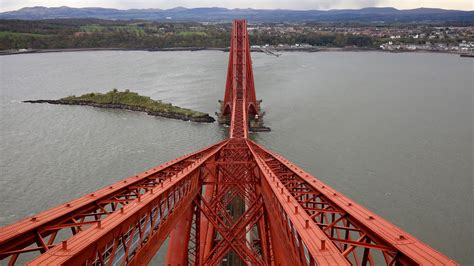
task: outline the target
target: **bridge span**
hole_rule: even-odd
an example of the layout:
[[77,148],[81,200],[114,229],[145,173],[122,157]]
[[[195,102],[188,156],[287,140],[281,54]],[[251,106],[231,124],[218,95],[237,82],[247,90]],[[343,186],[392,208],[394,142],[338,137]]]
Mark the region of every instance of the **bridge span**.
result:
[[30,258],[28,265],[139,265],[148,264],[167,238],[169,242],[166,265],[457,265],[453,261],[401,229],[353,201],[281,156],[248,139],[249,119],[260,111],[256,98],[246,21],[237,19],[233,24],[226,87],[223,103],[224,113],[230,116],[229,138],[199,151],[188,154],[51,209],[0,228],[0,259],[2,264],[14,265],[24,257]]

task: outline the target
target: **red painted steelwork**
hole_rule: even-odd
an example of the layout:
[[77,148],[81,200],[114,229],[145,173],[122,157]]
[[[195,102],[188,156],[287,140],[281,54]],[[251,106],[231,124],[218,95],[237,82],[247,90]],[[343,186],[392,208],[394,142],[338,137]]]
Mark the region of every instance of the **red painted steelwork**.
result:
[[[285,254],[281,259],[285,261],[285,265],[350,265],[340,253],[336,246],[331,243],[329,238],[317,227],[314,224],[305,222],[311,219],[301,211],[299,212],[294,200],[288,197],[289,193],[285,193],[276,183],[275,175],[271,173],[263,158],[259,156],[255,146],[251,145],[250,149],[258,164],[263,196],[268,213],[271,218],[270,228],[272,236],[277,240],[273,246],[277,246],[280,254]],[[324,247],[321,245],[322,241],[326,243]],[[250,145],[254,143],[249,141]]]
[[[250,145],[258,158],[259,165],[273,189],[273,195],[287,197],[286,201],[295,209],[285,211],[288,217],[300,217],[300,222],[304,221],[307,229],[314,228],[314,232],[308,234],[312,240],[324,241],[326,249],[330,246],[334,251],[334,248],[353,265],[374,265],[374,263],[388,265],[455,265],[456,263],[404,231],[380,217],[369,211],[301,169],[281,156],[267,150],[263,147],[249,140]],[[320,250],[323,244],[319,243]]]
[[[189,244],[191,235],[191,231],[193,220],[195,204],[191,204],[189,208],[186,209],[184,214],[181,219],[173,230],[170,235],[170,240],[168,248],[168,253],[166,257],[166,265],[188,265],[188,256]],[[180,253],[179,250],[184,250]]]
[[231,110],[230,138],[248,138],[248,115],[249,113],[254,115],[258,113],[258,105],[256,97],[250,53],[250,49],[247,29],[247,24],[245,20],[237,20],[233,22],[233,26],[229,59],[226,87],[224,98],[224,114]]
[[[264,262],[252,240],[245,235],[252,229],[263,215],[263,209],[261,197],[257,193],[258,181],[254,173],[255,163],[252,155],[243,139],[231,139],[227,145],[220,150],[219,158],[216,162],[216,176],[213,177],[216,183],[216,187],[211,202],[202,198],[200,208],[202,213],[213,226],[214,229],[220,237],[214,238],[211,250],[200,259],[204,265],[215,265],[222,260],[229,251],[233,250],[242,261],[256,265],[263,265]],[[246,206],[239,214],[239,210],[233,210],[238,213],[229,213],[236,206]],[[241,204],[234,204],[237,200]]]
[[[248,117],[259,112],[256,100],[246,20],[235,20],[233,26],[224,100],[225,112],[230,113],[229,139],[192,154],[182,157],[63,205],[0,229],[0,258],[13,265],[21,253],[42,252],[29,265],[141,265],[149,262],[167,237],[171,234],[167,260],[168,265],[217,265],[224,260],[230,265],[330,265],[456,265],[456,263],[392,224],[352,201],[285,159],[248,139]],[[64,241],[60,245],[58,241],[60,235]],[[72,235],[64,237],[66,231]]]
[[25,219],[0,229],[0,260],[9,260],[12,264],[22,255],[34,251],[45,252],[58,244],[68,235],[75,235],[89,227],[94,226],[106,217],[113,213],[118,212],[120,208],[138,200],[142,196],[150,190],[161,186],[163,181],[174,176],[217,147],[226,142],[222,142],[211,146],[195,153],[183,156],[161,165],[123,180],[117,183],[94,192],[75,200]]
[[206,174],[201,167],[205,162],[212,161],[217,153],[226,142],[220,144],[171,177],[162,181],[154,190],[150,190],[143,194],[139,200],[129,203],[120,211],[111,214],[104,219],[96,226],[90,227],[82,232],[68,239],[66,248],[60,245],[51,249],[31,262],[32,265],[106,265],[126,263],[132,265],[139,265],[148,263],[166,238],[175,225],[186,212],[201,189],[201,181]]

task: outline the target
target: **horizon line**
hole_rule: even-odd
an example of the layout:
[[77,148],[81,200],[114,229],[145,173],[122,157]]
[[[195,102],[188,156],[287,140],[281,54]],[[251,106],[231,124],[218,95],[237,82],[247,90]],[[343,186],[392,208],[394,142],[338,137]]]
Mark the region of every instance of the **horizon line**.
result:
[[233,8],[214,6],[188,7],[182,6],[178,6],[170,8],[160,8],[156,7],[144,8],[131,8],[125,9],[110,7],[93,6],[83,7],[77,7],[61,5],[55,6],[43,6],[40,5],[36,6],[28,6],[22,7],[18,9],[1,11],[0,12],[1,13],[19,11],[25,8],[36,8],[40,7],[45,8],[60,8],[62,7],[79,9],[96,8],[111,9],[123,11],[132,10],[148,10],[152,9],[157,10],[164,10],[162,11],[170,10],[178,8],[192,9],[207,8],[220,8],[230,10],[244,10],[248,9],[253,10],[274,10],[297,11],[330,11],[353,10],[359,10],[375,8],[376,9],[384,9],[389,8],[394,9],[400,11],[406,11],[420,9],[436,9],[450,11],[463,11],[470,12],[474,11],[474,9],[469,10],[461,9],[447,9],[439,7],[420,7],[408,9],[401,9],[391,6],[376,6],[357,8],[328,9],[298,9],[276,8],[250,8],[252,7],[244,8]]

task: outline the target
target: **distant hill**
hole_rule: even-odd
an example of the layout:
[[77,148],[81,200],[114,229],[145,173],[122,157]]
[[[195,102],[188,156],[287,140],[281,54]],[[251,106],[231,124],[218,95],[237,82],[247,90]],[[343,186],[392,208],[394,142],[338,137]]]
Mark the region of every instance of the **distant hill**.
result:
[[108,8],[98,8],[94,7],[88,8],[54,7],[50,8],[37,6],[35,7],[27,7],[14,11],[0,13],[0,19],[16,19],[31,20],[48,19],[71,18],[92,18],[118,20],[128,20],[135,19],[148,20],[169,21],[220,22],[226,22],[236,18],[245,18],[252,22],[307,22],[311,21],[332,22],[420,22],[442,22],[446,21],[459,22],[474,22],[474,11],[465,11],[422,8],[409,10],[400,10],[393,8],[372,8],[320,11],[322,10],[307,10],[303,11],[278,9],[274,10],[260,9],[230,9],[214,7],[210,8],[190,8],[178,7],[166,10],[162,9],[135,9],[123,10]]

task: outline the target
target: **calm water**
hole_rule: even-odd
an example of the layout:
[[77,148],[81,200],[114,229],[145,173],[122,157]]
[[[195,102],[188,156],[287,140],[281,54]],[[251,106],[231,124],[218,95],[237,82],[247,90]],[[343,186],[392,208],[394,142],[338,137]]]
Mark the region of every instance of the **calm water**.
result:
[[[272,132],[253,135],[254,139],[298,164],[325,182],[463,264],[472,265],[472,161],[474,61],[456,56],[438,54],[328,53],[286,53],[279,58],[253,53],[253,59],[258,98],[263,99],[263,107],[267,113],[265,120]],[[199,124],[154,117],[132,112],[103,110],[85,107],[24,104],[19,101],[30,99],[53,99],[95,91],[105,92],[114,88],[131,90],[181,106],[211,113],[217,111],[217,101],[223,94],[228,54],[220,52],[126,52],[114,51],[0,56],[0,107],[0,226],[59,204],[186,153],[221,140],[226,136],[226,130],[215,124]]]

